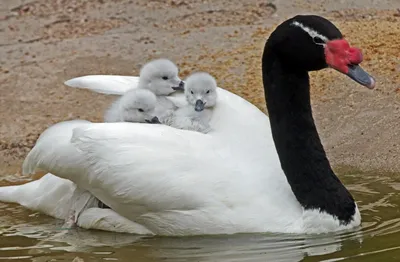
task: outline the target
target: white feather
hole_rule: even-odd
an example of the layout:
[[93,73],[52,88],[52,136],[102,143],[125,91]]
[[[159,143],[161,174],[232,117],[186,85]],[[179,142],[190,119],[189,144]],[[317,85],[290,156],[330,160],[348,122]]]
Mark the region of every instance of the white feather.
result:
[[133,76],[104,75],[89,75],[87,76],[83,76],[71,79],[64,82],[65,85],[76,88],[87,89],[91,91],[104,94],[115,95],[122,95],[130,89],[137,88],[139,81],[139,77]]

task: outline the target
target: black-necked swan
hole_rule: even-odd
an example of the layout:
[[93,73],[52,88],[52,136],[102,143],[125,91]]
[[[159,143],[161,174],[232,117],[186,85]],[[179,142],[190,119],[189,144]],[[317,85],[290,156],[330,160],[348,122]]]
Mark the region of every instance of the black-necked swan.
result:
[[186,98],[187,105],[181,107],[174,111],[170,114],[161,119],[161,123],[177,128],[196,131],[204,133],[208,133],[211,129],[209,123],[212,116],[213,108],[216,104],[217,100],[217,84],[215,78],[205,72],[198,72],[190,75],[186,80],[184,93]]
[[[318,16],[307,15],[294,17],[280,24],[267,40],[262,59],[262,71],[269,118],[248,101],[218,87],[218,100],[211,119],[212,131],[206,134],[173,128],[168,126],[131,123],[78,123],[63,122],[50,127],[40,139],[24,161],[24,173],[32,173],[38,168],[44,169],[56,176],[70,180],[90,192],[114,211],[145,231],[161,235],[227,234],[245,232],[319,233],[350,229],[360,225],[361,217],[354,199],[332,170],[323,148],[314,123],[310,102],[308,71],[331,67],[369,88],[373,88],[376,82],[358,65],[362,60],[361,52],[349,45],[340,32],[330,21]],[[56,201],[56,197],[44,198],[40,180],[22,186],[0,188],[0,199],[18,202],[30,207],[27,195],[32,199],[39,194],[44,205]],[[101,89],[104,82],[110,83],[114,77],[115,89],[122,77],[114,76],[91,76],[89,82]],[[42,177],[43,183],[51,179],[58,181],[52,174]],[[70,84],[86,86],[85,79],[81,79]],[[120,84],[121,89],[129,89],[124,84]],[[59,181],[61,186],[71,181]],[[46,213],[52,213],[46,205]]]
[[159,123],[159,119],[156,115],[155,111],[157,104],[157,99],[155,95],[152,91],[145,89],[136,88],[128,91],[122,96],[116,100],[106,112],[104,116],[104,122],[125,122],[148,123]]

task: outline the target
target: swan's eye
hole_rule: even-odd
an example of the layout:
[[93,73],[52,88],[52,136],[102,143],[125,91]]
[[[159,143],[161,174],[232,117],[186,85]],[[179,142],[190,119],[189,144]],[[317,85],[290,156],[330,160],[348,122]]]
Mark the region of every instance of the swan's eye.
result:
[[206,94],[209,94],[210,92],[210,90],[207,90]]
[[144,110],[140,108],[140,109],[137,110],[140,112],[144,112]]
[[168,80],[168,77],[167,76],[163,76],[162,79],[164,80]]
[[194,94],[192,90],[191,93],[192,94]]
[[317,36],[312,38],[314,39],[313,40],[315,44],[321,45],[325,44],[325,41],[324,40]]

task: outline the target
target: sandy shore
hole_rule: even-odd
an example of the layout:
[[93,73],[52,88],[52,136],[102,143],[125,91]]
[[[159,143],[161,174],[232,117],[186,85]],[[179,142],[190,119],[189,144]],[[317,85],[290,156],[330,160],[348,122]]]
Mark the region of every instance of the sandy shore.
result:
[[59,121],[78,118],[101,122],[102,113],[114,97],[69,88],[63,85],[64,81],[77,76],[92,74],[110,74],[137,75],[141,65],[151,59],[159,57],[168,57],[179,65],[183,77],[194,70],[204,70],[214,73],[220,86],[240,95],[264,110],[265,106],[261,79],[260,64],[264,42],[275,25],[292,15],[310,13],[321,14],[331,19],[342,31],[350,43],[362,49],[365,55],[364,68],[377,78],[377,88],[373,91],[362,88],[347,78],[331,70],[312,74],[312,98],[316,122],[329,157],[334,166],[347,165],[366,170],[376,169],[400,172],[400,2],[396,0],[377,1],[369,0],[340,1],[336,0],[322,1],[317,5],[309,3],[314,1],[259,1],[219,0],[207,1],[185,0],[117,0],[113,1],[97,0],[41,0],[37,1],[1,0],[0,5],[0,112],[1,116],[0,135],[0,175],[15,173],[38,136],[45,128]]

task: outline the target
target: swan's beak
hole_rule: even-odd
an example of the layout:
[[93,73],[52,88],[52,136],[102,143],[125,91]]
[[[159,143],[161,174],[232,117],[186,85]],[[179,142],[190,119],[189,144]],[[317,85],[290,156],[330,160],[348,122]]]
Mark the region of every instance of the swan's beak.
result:
[[154,117],[150,120],[144,120],[148,123],[153,124],[161,124],[161,123],[158,118],[159,117],[154,116],[156,117]]
[[358,83],[370,89],[374,88],[376,83],[373,77],[363,70],[359,65],[363,60],[363,56],[361,50],[355,47],[351,47],[349,43],[344,39],[335,39],[327,42],[324,49],[326,62],[330,67],[344,74],[345,74]]
[[360,84],[367,87],[367,88],[372,89],[375,87],[375,83],[376,83],[373,77],[371,76],[358,65],[349,65],[348,70],[347,76],[348,76],[355,81]]
[[172,87],[173,90],[178,91],[184,91],[184,82],[182,81],[180,81],[179,85],[175,87]]
[[203,101],[199,99],[199,100],[196,101],[195,107],[195,111],[200,112],[204,110],[205,103]]

